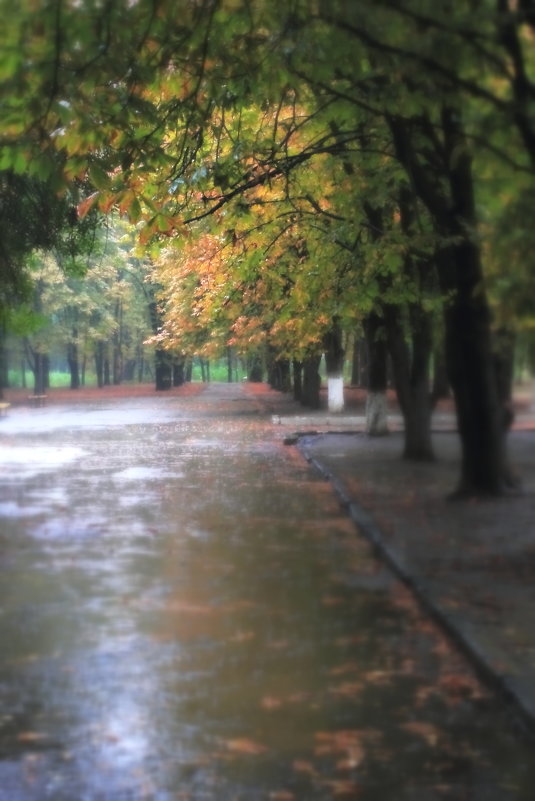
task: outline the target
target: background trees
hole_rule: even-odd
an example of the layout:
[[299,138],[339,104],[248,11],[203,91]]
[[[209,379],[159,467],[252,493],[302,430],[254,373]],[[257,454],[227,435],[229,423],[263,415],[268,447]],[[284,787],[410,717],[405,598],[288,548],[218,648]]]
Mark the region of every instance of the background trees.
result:
[[51,355],[57,362],[68,365],[71,389],[75,389],[85,382],[86,372],[96,373],[98,386],[122,381],[143,374],[144,359],[143,344],[150,334],[148,300],[143,277],[144,273],[132,251],[133,245],[130,230],[117,222],[96,232],[90,252],[74,254],[70,263],[66,266],[61,252],[54,250],[34,250],[24,261],[24,280],[28,288],[20,304],[11,306],[11,329],[22,338],[24,358],[34,374],[34,394],[44,394],[48,386],[48,374]]

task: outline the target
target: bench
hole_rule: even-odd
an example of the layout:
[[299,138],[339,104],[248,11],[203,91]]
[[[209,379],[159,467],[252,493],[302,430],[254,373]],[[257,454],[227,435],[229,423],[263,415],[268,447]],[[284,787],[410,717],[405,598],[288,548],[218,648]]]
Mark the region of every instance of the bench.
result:
[[10,403],[6,402],[0,402],[0,417],[6,416],[7,415],[7,411],[10,407]]
[[30,401],[33,406],[38,407],[44,406],[48,395],[42,394],[37,395],[32,395],[28,396],[28,400]]

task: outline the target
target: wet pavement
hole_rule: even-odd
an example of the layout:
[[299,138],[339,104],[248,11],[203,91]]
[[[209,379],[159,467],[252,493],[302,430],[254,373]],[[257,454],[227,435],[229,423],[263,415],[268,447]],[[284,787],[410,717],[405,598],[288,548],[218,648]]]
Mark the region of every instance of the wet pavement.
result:
[[510,701],[525,725],[535,734],[535,499],[535,434],[533,414],[520,415],[509,437],[510,460],[522,483],[522,492],[498,499],[457,503],[447,499],[458,478],[460,454],[458,438],[451,427],[433,436],[437,461],[432,464],[411,464],[401,460],[402,434],[395,432],[384,438],[374,439],[358,434],[324,433],[312,438],[303,438],[300,443],[308,456],[332,481],[359,528],[401,576],[405,578],[482,669],[491,683]]
[[334,800],[397,801],[522,801],[532,798],[535,775],[533,744],[521,738],[506,707],[478,681],[468,663],[361,538],[329,486],[282,437],[287,433],[271,424],[271,414],[289,411],[283,396],[250,394],[242,385],[211,385],[198,397],[159,396],[10,411],[0,424],[0,801],[330,801]]

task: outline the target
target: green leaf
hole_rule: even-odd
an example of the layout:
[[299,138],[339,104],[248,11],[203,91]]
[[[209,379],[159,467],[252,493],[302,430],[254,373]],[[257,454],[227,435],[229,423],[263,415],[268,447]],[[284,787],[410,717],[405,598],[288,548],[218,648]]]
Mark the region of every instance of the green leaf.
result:
[[106,189],[110,187],[111,182],[110,175],[96,164],[90,166],[88,175],[91,182],[97,189]]

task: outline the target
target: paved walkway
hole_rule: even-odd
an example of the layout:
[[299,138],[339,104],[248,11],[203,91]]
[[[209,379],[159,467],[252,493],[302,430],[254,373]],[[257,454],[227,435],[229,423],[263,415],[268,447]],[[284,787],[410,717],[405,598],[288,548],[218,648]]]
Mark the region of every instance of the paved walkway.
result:
[[[282,445],[289,427],[273,424],[272,418],[303,413],[290,399],[261,387],[212,385],[198,396],[158,395],[122,399],[101,397],[72,406],[50,400],[47,408],[13,408],[0,429],[0,801],[507,801],[532,801],[535,778],[532,743],[512,725],[517,718],[475,676],[469,664],[382,560],[377,560],[326,483],[293,448]],[[381,538],[402,541],[387,523],[404,521],[420,556],[436,538],[439,564],[459,558],[461,538],[448,544],[466,522],[467,507],[449,507],[441,500],[455,468],[448,451],[423,477],[397,459],[398,434],[375,442],[357,434],[327,435],[304,443],[372,513]],[[456,577],[449,601],[474,609],[474,582],[466,582],[465,598]],[[409,546],[399,552],[420,580]],[[502,618],[509,625],[512,609],[503,609]],[[498,574],[492,562],[483,575]]]
[[[294,430],[313,428],[319,432],[317,436],[300,436],[300,448],[333,485],[355,523],[381,555],[414,590],[424,604],[469,655],[487,681],[509,701],[524,726],[535,735],[535,446],[534,415],[529,412],[519,415],[509,439],[511,461],[522,479],[523,492],[520,496],[480,502],[454,502],[446,500],[458,478],[459,446],[453,418],[443,414],[434,421],[434,444],[437,460],[435,464],[412,464],[401,460],[402,442],[399,418],[393,417],[393,433],[380,439],[365,436],[360,417],[355,434],[341,417],[339,426],[330,418],[323,427],[320,414],[301,422]],[[290,414],[280,418],[288,431],[292,430]]]

